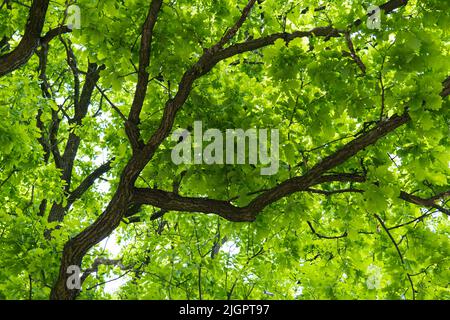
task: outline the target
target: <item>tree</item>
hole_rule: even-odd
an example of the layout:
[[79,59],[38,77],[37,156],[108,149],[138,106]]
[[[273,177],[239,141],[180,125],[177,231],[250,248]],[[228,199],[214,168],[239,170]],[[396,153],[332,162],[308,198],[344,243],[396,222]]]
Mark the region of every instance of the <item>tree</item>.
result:
[[[111,297],[104,285],[115,277],[127,279],[115,295],[121,298],[185,298],[189,299],[228,298],[375,298],[408,299],[449,298],[449,162],[449,3],[442,1],[389,0],[368,11],[369,1],[281,1],[267,0],[227,1],[151,1],[150,5],[134,1],[77,1],[81,29],[65,24],[72,14],[66,1],[33,1],[1,3],[0,62],[0,192],[1,210],[0,298],[98,299]],[[170,154],[176,142],[169,137],[176,128],[189,128],[197,120],[206,128],[228,129],[273,128],[280,130],[279,172],[271,176],[260,175],[261,165],[201,164],[174,164]],[[70,267],[81,267],[82,290],[67,287]],[[105,242],[114,233],[122,248],[117,257],[107,250]],[[366,22],[380,14],[381,21],[378,30]]]

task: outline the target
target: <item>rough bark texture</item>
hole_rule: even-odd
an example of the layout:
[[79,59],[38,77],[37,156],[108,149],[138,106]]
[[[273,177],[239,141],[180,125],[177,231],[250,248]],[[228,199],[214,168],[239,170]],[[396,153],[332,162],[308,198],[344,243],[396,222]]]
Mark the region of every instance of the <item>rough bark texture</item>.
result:
[[30,9],[29,15],[25,29],[25,32],[22,39],[17,47],[11,52],[0,57],[0,76],[3,76],[17,69],[28,61],[34,53],[40,42],[40,38],[45,20],[45,16],[49,5],[49,0],[34,0]]

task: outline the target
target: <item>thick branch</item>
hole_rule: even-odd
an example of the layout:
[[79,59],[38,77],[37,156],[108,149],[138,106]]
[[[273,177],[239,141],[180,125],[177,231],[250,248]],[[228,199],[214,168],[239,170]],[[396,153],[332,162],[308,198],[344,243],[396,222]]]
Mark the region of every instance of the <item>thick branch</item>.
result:
[[450,191],[447,191],[435,196],[428,198],[429,199],[419,197],[402,191],[400,194],[400,198],[408,202],[426,207],[430,207],[438,210],[450,216],[450,210],[443,207],[435,203],[438,201],[438,200],[446,196],[450,195]]
[[46,44],[47,44],[56,37],[63,34],[68,33],[70,33],[72,30],[67,26],[59,26],[59,27],[49,30],[42,38],[41,36],[40,43],[41,45]]
[[278,200],[295,192],[304,190],[318,183],[323,182],[323,177],[325,173],[343,163],[360,151],[374,143],[387,134],[409,121],[409,115],[406,113],[400,116],[395,115],[387,120],[379,122],[376,127],[345,145],[333,154],[325,158],[311,169],[304,175],[300,177],[295,177],[288,180],[260,195],[251,202],[248,207],[252,209],[254,212],[258,212],[268,205]]
[[395,115],[387,120],[379,122],[376,127],[345,145],[333,154],[324,159],[304,175],[299,177],[292,178],[262,193],[253,200],[246,207],[236,207],[228,201],[217,200],[202,198],[183,197],[176,194],[156,189],[144,188],[135,189],[133,197],[133,202],[140,204],[149,204],[165,210],[170,210],[190,212],[215,213],[228,220],[237,222],[248,221],[253,221],[258,213],[262,211],[265,207],[275,202],[284,197],[300,191],[308,191],[310,187],[317,184],[339,180],[344,181],[354,180],[355,181],[363,181],[364,178],[358,175],[351,174],[325,175],[326,172],[336,167],[344,162],[366,147],[373,144],[388,133],[409,121],[410,117],[406,113],[401,116]]
[[30,9],[29,15],[25,29],[25,32],[18,46],[11,52],[0,57],[0,77],[5,75],[17,69],[28,61],[35,51],[39,44],[47,10],[49,4],[49,0],[34,0]]
[[149,74],[147,70],[150,64],[151,48],[154,27],[156,23],[157,17],[162,4],[162,0],[153,0],[151,3],[146,20],[143,26],[141,37],[141,44],[139,56],[138,83],[137,83],[133,101],[126,126],[127,134],[134,148],[140,148],[140,142],[139,144],[140,136],[138,126],[140,122],[140,115],[147,91],[147,87],[149,80]]
[[253,221],[255,219],[255,215],[250,211],[244,208],[237,207],[226,201],[203,198],[184,197],[174,193],[156,189],[142,188],[136,188],[133,197],[133,202],[140,204],[150,204],[153,206],[158,207],[167,211],[199,212],[202,213],[214,213],[230,221],[239,222]]

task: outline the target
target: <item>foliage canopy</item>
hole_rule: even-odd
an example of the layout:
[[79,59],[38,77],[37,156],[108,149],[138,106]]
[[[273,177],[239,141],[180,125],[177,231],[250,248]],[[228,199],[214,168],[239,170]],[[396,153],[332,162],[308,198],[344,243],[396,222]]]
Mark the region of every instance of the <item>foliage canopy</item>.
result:
[[[0,299],[294,299],[449,299],[450,173],[449,109],[450,77],[450,2],[435,0],[286,1],[266,0],[153,0],[149,2],[133,0],[76,0],[81,17],[79,30],[66,25],[71,13],[68,0],[0,1]],[[276,175],[262,177],[259,165],[175,165],[171,160],[171,133],[177,128],[188,128],[198,120],[207,128],[277,128],[280,133],[280,169]],[[66,288],[68,266],[82,266],[82,291]],[[372,4],[380,7],[381,21],[379,30],[367,27],[367,8]],[[120,276],[123,285],[113,292],[105,289],[105,283]]]

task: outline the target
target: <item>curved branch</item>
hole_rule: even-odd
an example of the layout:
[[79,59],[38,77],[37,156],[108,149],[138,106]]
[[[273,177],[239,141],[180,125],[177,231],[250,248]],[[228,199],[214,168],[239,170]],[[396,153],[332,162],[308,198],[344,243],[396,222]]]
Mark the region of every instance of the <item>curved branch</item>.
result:
[[379,122],[376,127],[343,146],[333,154],[327,157],[302,176],[291,178],[276,186],[262,193],[254,199],[245,207],[236,207],[229,201],[201,198],[183,197],[177,194],[156,189],[146,188],[134,188],[132,201],[137,204],[149,204],[165,210],[170,210],[189,212],[214,213],[230,221],[239,222],[250,222],[255,220],[257,215],[267,206],[279,200],[296,192],[303,191],[307,191],[311,186],[322,183],[340,180],[347,181],[351,179],[355,180],[362,181],[363,177],[356,175],[349,174],[333,175],[325,175],[326,172],[336,167],[344,162],[366,147],[373,144],[378,140],[390,132],[409,121],[409,115],[406,113],[401,116],[395,115],[387,120]]
[[318,237],[322,239],[338,239],[342,238],[347,237],[348,234],[346,230],[343,234],[336,236],[327,236],[317,233],[313,226],[312,225],[310,221],[307,221],[307,223],[313,233]]
[[34,0],[30,9],[24,35],[19,44],[13,51],[0,57],[0,77],[5,75],[17,69],[28,61],[31,57],[40,43],[42,29],[45,21],[45,17],[49,4],[49,0]]
[[59,26],[59,27],[49,30],[42,38],[41,36],[40,43],[41,45],[46,44],[47,44],[56,37],[63,34],[68,33],[70,33],[72,30],[67,26]]

